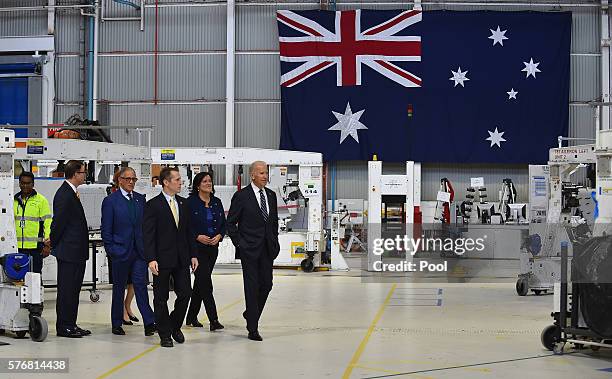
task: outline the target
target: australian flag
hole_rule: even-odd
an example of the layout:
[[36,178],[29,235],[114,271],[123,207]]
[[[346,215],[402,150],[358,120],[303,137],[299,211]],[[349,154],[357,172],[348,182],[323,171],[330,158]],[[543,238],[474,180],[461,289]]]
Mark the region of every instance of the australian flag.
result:
[[357,10],[345,11],[281,11],[277,13],[281,67],[282,123],[280,149],[322,152],[326,161],[345,160],[369,160],[375,153],[380,160],[458,163],[547,163],[548,149],[556,146],[558,136],[567,136],[569,113],[571,13],[508,12],[398,11]]

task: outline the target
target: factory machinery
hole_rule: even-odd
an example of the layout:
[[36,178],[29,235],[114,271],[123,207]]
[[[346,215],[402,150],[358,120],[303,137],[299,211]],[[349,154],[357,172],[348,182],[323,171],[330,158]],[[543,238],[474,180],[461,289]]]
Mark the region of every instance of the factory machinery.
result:
[[[134,169],[139,180],[135,187],[136,192],[146,193],[151,190],[151,164],[150,147],[83,140],[65,139],[17,138],[15,142],[16,149],[14,158],[21,169],[35,173],[35,189],[52,204],[55,193],[64,180],[62,170],[63,164],[69,160],[83,160],[87,165],[87,173],[86,184],[79,187],[80,199],[84,209],[89,229],[90,255],[87,262],[84,286],[90,288],[90,300],[96,302],[100,299],[97,282],[108,282],[108,268],[100,236],[101,214],[101,203],[108,194],[114,171],[119,166],[128,165]],[[56,258],[51,255],[44,259],[42,277],[45,288],[54,288],[57,274]],[[18,180],[11,177],[11,192],[18,187]]]
[[13,156],[15,152],[14,130],[0,129],[0,211],[2,215],[0,219],[0,330],[14,332],[18,338],[24,338],[28,332],[32,340],[41,342],[46,339],[48,332],[47,322],[42,316],[44,294],[40,274],[31,272],[30,256],[18,253],[13,210],[13,185],[14,171]]
[[[612,348],[612,320],[610,316],[612,310],[612,129],[601,130],[600,124],[594,151],[596,163],[596,183],[592,198],[595,204],[593,229],[585,227],[584,223],[567,224],[566,229],[569,241],[560,241],[560,280],[554,284],[554,295],[553,324],[544,329],[540,337],[543,346],[557,354],[562,354],[567,343],[571,343],[577,350],[589,346],[593,351],[603,348]],[[602,104],[608,107],[612,104]]]
[[[552,290],[554,283],[560,281],[561,269],[561,243],[571,241],[566,227],[578,227],[584,233],[589,233],[593,230],[595,203],[593,198],[591,185],[578,185],[575,178],[577,170],[582,167],[592,169],[596,162],[595,145],[591,144],[561,148],[549,149],[549,164],[545,166],[530,166],[530,215],[529,236],[523,243],[520,259],[520,271],[516,286],[517,295],[524,296],[531,290],[537,295]],[[569,260],[573,256],[571,244],[568,248]]]

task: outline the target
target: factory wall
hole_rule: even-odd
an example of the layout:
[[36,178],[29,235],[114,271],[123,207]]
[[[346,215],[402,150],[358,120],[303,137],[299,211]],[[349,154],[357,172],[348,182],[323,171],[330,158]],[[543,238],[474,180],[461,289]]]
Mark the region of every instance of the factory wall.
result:
[[[111,125],[154,125],[152,144],[157,146],[222,146],[225,142],[226,5],[201,1],[160,0],[156,28],[154,0],[146,0],[142,32],[139,21],[105,21],[100,23],[99,57],[99,100],[108,109],[107,120]],[[284,3],[238,2],[236,6],[236,25],[235,146],[277,148],[280,136],[280,101],[278,45],[275,12],[279,9],[319,9],[319,2],[299,2]],[[573,11],[571,58],[570,137],[594,138],[594,112],[586,103],[601,97],[600,46],[600,10],[588,4],[597,4],[595,0],[575,0],[576,6],[559,8],[557,0],[545,7],[531,5],[532,0],[513,0],[512,4],[525,3],[520,6],[483,4],[476,6],[455,5],[446,0],[445,5],[426,3],[423,9],[476,10],[496,10]],[[56,122],[62,122],[74,113],[85,114],[85,52],[87,48],[85,19],[74,8],[55,11],[56,57]],[[500,188],[502,178],[512,178],[517,188],[521,201],[527,201],[528,191],[527,168],[523,166],[463,165],[429,165],[423,165],[422,196],[424,200],[434,199],[441,177],[448,177],[454,184],[460,198],[470,177],[483,176],[490,189]],[[336,198],[367,198],[367,162],[338,162],[334,165]],[[0,36],[47,34],[47,11],[20,11],[16,12],[0,12]],[[338,2],[337,9],[408,9],[412,4],[364,1],[358,4]],[[104,18],[139,17],[140,12],[130,7],[107,0],[103,2]],[[111,132],[115,142],[136,142],[136,132],[120,129]],[[0,7],[46,5],[46,0],[3,0]],[[402,172],[404,164],[389,164],[385,170]],[[157,80],[155,78],[155,34],[158,40]],[[78,0],[56,0],[57,5],[80,4]]]

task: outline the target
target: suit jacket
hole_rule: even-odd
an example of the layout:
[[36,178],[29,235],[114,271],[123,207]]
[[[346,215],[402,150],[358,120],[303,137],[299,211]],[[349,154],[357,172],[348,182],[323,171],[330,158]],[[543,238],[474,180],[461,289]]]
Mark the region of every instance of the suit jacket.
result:
[[190,224],[190,218],[191,212],[186,200],[178,195],[174,196],[179,207],[179,226],[177,227],[175,222],[169,205],[165,198],[163,193],[161,193],[146,203],[144,211],[144,219],[143,226],[145,259],[149,262],[156,260],[160,269],[166,269],[189,266],[192,257],[196,257],[196,250],[195,239],[191,231]]
[[272,261],[278,256],[280,248],[278,240],[278,222],[277,201],[275,193],[271,190],[265,187],[268,203],[268,210],[269,216],[266,222],[263,216],[258,201],[251,186],[249,185],[234,194],[227,218],[227,230],[232,242],[239,252],[241,257],[257,258],[262,254],[266,254]]
[[64,182],[57,191],[53,200],[53,219],[51,225],[50,236],[52,252],[58,260],[76,263],[83,263],[89,258],[88,245],[89,238],[87,222],[82,205],[76,194],[68,183]]
[[134,213],[130,212],[128,200],[123,195],[120,189],[103,199],[102,205],[101,232],[104,245],[106,252],[114,259],[120,261],[127,260],[135,248],[137,256],[144,259],[143,227],[142,227],[145,203],[146,203],[145,197],[141,194],[133,192],[132,204],[134,205]]

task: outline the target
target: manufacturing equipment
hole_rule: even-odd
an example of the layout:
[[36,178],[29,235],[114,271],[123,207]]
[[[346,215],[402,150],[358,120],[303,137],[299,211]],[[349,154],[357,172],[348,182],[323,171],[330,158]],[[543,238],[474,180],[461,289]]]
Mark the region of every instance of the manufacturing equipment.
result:
[[[559,282],[561,273],[561,254],[560,247],[562,242],[569,242],[569,237],[566,230],[568,226],[583,225],[583,228],[593,229],[594,213],[594,202],[591,198],[592,189],[573,183],[573,177],[579,167],[595,163],[595,145],[582,145],[570,147],[550,149],[548,166],[530,166],[530,203],[532,210],[530,216],[529,237],[524,241],[520,256],[520,271],[516,285],[517,294],[524,297],[531,290],[537,295],[552,290],[555,282]],[[571,260],[572,253],[570,244],[568,255]]]
[[555,284],[553,317],[555,322],[543,330],[541,338],[543,346],[557,354],[562,354],[567,343],[571,343],[578,348],[587,346],[594,350],[605,348],[612,348],[612,322],[609,315],[612,310],[612,154],[612,129],[602,129],[603,122],[600,117],[602,110],[608,111],[612,103],[598,103],[598,117],[600,122],[596,136],[595,150],[596,162],[596,171],[595,190],[592,197],[595,204],[594,217],[594,226],[591,234],[589,229],[580,224],[567,227],[570,242],[573,246],[573,259],[569,259],[569,243],[562,241],[561,246],[560,281]]
[[[86,272],[91,272],[91,280],[85,280],[84,286],[90,286],[90,299],[95,302],[99,300],[99,293],[96,286],[98,282],[108,282],[108,268],[106,264],[105,253],[101,243],[100,232],[101,204],[107,192],[115,168],[121,165],[128,165],[134,169],[139,180],[136,184],[135,191],[146,194],[151,191],[151,164],[150,147],[71,139],[51,139],[30,138],[26,139],[16,139],[16,147],[15,160],[26,170],[32,171],[35,175],[35,186],[37,191],[46,197],[51,205],[56,191],[64,180],[61,171],[64,163],[69,160],[81,160],[87,162],[87,183],[79,187],[80,199],[84,209],[90,233],[90,258],[87,262]],[[42,276],[45,287],[53,287],[57,273],[57,265],[54,257],[50,256],[44,259]],[[14,188],[18,188],[18,181],[14,180]]]
[[[279,220],[279,232],[280,252],[274,263],[275,266],[300,266],[305,271],[311,271],[318,267],[329,267],[334,270],[345,270],[349,268],[337,247],[332,242],[331,257],[324,256],[326,246],[323,226],[323,174],[322,155],[318,153],[251,148],[152,148],[151,153],[153,164],[177,166],[186,173],[196,167],[216,165],[248,165],[257,160],[265,161],[269,166],[269,188],[277,194]],[[226,238],[220,243],[217,263],[236,263],[235,252],[230,240]],[[229,210],[231,197],[237,188],[232,186],[215,185],[215,196],[220,198],[226,211]],[[339,232],[332,228],[331,235],[338,237]],[[334,218],[332,225],[340,225]]]
[[0,129],[0,210],[2,214],[0,221],[0,329],[14,332],[18,338],[23,338],[28,332],[32,340],[39,342],[46,340],[48,332],[47,322],[42,316],[44,295],[40,275],[30,271],[30,256],[18,253],[13,211],[13,184],[14,170],[13,157],[15,150],[14,130]]

